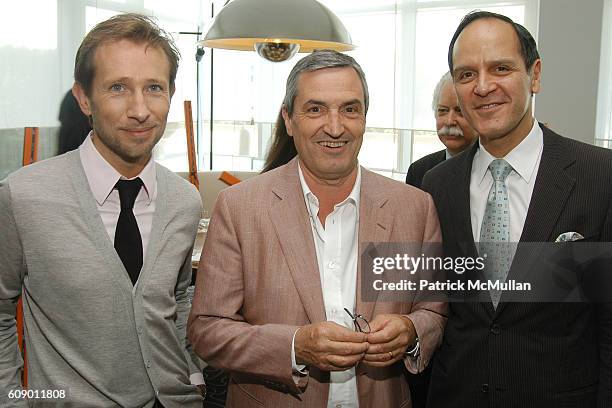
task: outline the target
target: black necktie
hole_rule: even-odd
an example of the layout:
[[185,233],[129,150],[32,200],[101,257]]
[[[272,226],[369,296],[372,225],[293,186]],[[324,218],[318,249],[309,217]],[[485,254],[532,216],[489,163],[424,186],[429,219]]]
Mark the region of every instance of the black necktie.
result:
[[133,212],[133,207],[137,196],[143,184],[140,178],[130,180],[119,180],[114,187],[118,190],[120,198],[121,209],[116,228],[115,235],[114,246],[128,273],[133,284],[137,282],[143,261],[143,253],[142,240],[136,219]]

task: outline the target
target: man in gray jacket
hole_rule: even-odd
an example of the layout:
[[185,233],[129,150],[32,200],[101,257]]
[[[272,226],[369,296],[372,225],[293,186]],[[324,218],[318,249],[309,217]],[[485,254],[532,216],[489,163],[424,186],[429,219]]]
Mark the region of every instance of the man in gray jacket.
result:
[[[152,160],[152,150],[164,132],[178,65],[178,51],[168,36],[150,19],[136,14],[124,14],[100,23],[87,35],[76,54],[74,94],[83,112],[89,116],[93,129],[78,150],[22,168],[0,183],[0,406],[137,407],[201,407],[202,399],[196,387],[198,368],[187,351],[185,323],[190,304],[186,291],[191,279],[191,253],[201,206],[199,195],[192,186]],[[16,301],[22,295],[28,370],[28,393],[21,392],[20,372],[23,364],[18,348],[15,326]]]

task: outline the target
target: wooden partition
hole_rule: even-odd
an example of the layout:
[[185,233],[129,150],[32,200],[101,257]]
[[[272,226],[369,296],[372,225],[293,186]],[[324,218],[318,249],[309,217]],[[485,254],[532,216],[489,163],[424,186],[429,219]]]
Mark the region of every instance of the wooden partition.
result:
[[184,103],[184,107],[185,123],[187,142],[187,147],[189,171],[189,180],[198,190],[200,189],[199,180],[197,176],[197,165],[195,143],[195,137],[193,127],[192,110],[191,101],[187,100]]
[[[26,127],[24,131],[23,158],[22,162],[23,166],[26,166],[37,161],[39,136],[39,128],[35,127]],[[25,337],[23,317],[23,313],[22,296],[18,300],[16,308],[16,320],[18,341],[24,363],[22,374],[22,383],[24,388],[27,388],[27,358],[25,341]]]

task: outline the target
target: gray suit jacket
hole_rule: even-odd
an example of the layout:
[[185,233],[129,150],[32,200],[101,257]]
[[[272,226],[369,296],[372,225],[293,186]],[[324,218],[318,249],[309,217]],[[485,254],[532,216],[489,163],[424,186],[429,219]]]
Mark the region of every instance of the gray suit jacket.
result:
[[104,228],[80,161],[77,151],[22,168],[0,182],[0,322],[0,406],[26,406],[25,400],[7,400],[8,391],[20,388],[19,374],[22,364],[15,333],[15,306],[17,298],[22,294],[30,390],[66,390],[66,399],[53,401],[31,400],[29,404],[39,406],[102,407],[118,406],[133,407],[152,406],[156,397],[167,407],[201,407],[201,398],[189,380],[189,373],[197,370],[186,351],[185,324],[190,305],[186,292],[191,276],[191,252],[201,208],[199,195],[192,186],[163,167],[156,165],[158,193],[150,240],[138,285],[134,288]]

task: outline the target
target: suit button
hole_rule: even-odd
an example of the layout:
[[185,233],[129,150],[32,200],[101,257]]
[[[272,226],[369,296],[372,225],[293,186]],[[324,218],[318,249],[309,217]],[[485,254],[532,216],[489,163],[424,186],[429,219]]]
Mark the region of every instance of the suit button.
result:
[[487,384],[482,384],[481,389],[482,392],[484,393],[488,393],[489,391],[489,385]]
[[495,335],[499,335],[501,333],[501,329],[499,325],[497,324],[493,324],[490,329],[490,332]]

